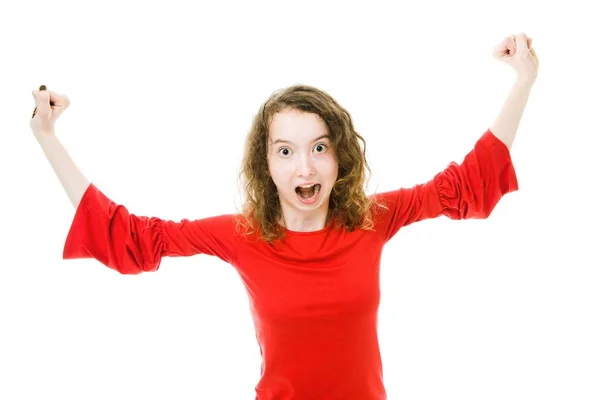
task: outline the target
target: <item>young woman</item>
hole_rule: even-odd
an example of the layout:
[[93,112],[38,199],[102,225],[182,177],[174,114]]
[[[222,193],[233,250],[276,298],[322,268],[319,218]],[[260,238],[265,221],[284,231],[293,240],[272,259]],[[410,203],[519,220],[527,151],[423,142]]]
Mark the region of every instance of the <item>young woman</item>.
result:
[[275,92],[260,108],[254,119],[247,141],[241,169],[246,198],[242,212],[195,220],[184,219],[178,222],[152,217],[136,216],[107,197],[81,174],[55,135],[54,122],[69,105],[68,97],[44,90],[32,92],[37,105],[31,127],[76,210],[64,247],[63,259],[93,258],[122,274],[134,274],[158,270],[162,257],[204,254],[218,257],[235,268],[247,289],[258,342],[263,359],[261,378],[256,387],[256,399],[386,399],[377,333],[377,315],[379,303],[379,264],[383,246],[403,227],[418,221],[443,215],[455,219],[488,217],[502,196],[519,188],[510,155],[510,149],[531,88],[537,76],[538,61],[529,39],[523,34],[508,37],[494,49],[494,56],[515,68],[517,79],[496,121],[479,139],[460,165],[453,162],[426,183],[370,196],[364,193],[367,169],[363,138],[355,131],[349,113],[327,94],[311,86],[297,85]]

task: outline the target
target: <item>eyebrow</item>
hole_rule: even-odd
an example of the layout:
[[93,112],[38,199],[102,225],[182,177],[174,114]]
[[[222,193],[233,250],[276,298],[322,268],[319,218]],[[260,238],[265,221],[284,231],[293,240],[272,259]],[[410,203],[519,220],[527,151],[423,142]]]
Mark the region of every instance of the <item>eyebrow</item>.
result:
[[[278,143],[284,143],[293,144],[293,143],[287,140],[282,139],[278,139],[271,143],[274,145]],[[326,138],[330,139],[330,137],[328,134],[324,134],[314,139],[313,142]]]

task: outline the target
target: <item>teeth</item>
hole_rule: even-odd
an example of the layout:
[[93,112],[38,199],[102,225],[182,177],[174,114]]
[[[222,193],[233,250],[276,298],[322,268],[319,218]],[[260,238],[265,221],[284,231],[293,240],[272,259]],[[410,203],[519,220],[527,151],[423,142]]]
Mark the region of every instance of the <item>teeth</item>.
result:
[[303,186],[299,186],[302,188],[309,188],[315,185],[305,185]]

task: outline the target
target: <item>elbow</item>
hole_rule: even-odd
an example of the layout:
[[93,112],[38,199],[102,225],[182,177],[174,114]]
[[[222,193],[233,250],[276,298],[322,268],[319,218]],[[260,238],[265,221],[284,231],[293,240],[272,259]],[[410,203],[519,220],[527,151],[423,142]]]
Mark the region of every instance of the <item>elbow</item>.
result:
[[145,272],[152,272],[157,270],[161,262],[160,248],[154,248],[151,252],[141,243],[129,240],[124,245],[112,250],[108,266],[114,269],[122,275],[136,275]]
[[119,273],[123,275],[136,275],[140,274],[144,272],[154,272],[158,270],[161,261],[154,263],[139,262],[131,258],[120,260],[122,261],[108,266],[115,270]]
[[116,270],[119,274],[124,275],[137,275],[142,273],[142,270],[140,269],[134,269],[124,268],[120,266],[112,269]]
[[116,271],[122,275],[134,275],[141,274],[143,271],[142,264],[135,259],[131,254],[126,254],[122,256],[110,259],[106,265],[110,268]]
[[491,203],[487,203],[482,201],[474,207],[473,207],[471,212],[467,212],[463,218],[464,219],[487,219],[491,216],[492,212],[496,205],[497,201]]

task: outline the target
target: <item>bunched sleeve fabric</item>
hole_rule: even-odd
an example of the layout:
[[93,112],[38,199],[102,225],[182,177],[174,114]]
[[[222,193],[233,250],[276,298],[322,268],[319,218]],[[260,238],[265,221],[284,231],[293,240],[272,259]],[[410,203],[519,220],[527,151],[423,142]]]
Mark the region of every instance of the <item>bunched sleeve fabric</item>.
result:
[[415,222],[444,215],[453,220],[476,218],[483,219],[488,217],[499,201],[505,194],[518,190],[518,182],[508,147],[488,129],[479,139],[460,165],[452,161],[445,169],[437,174],[428,182],[409,188],[403,188],[378,195],[378,200],[388,207],[377,224],[378,229],[385,232],[385,241],[389,240],[403,227]]
[[189,256],[197,254],[213,255],[233,265],[239,237],[235,234],[235,224],[234,215],[222,215],[208,218],[193,220],[184,219],[178,222],[152,217],[139,216],[132,214],[122,205],[116,204],[94,185],[90,183],[78,206],[66,239],[63,251],[63,259],[93,258],[122,274],[136,274],[158,270],[163,256]]

